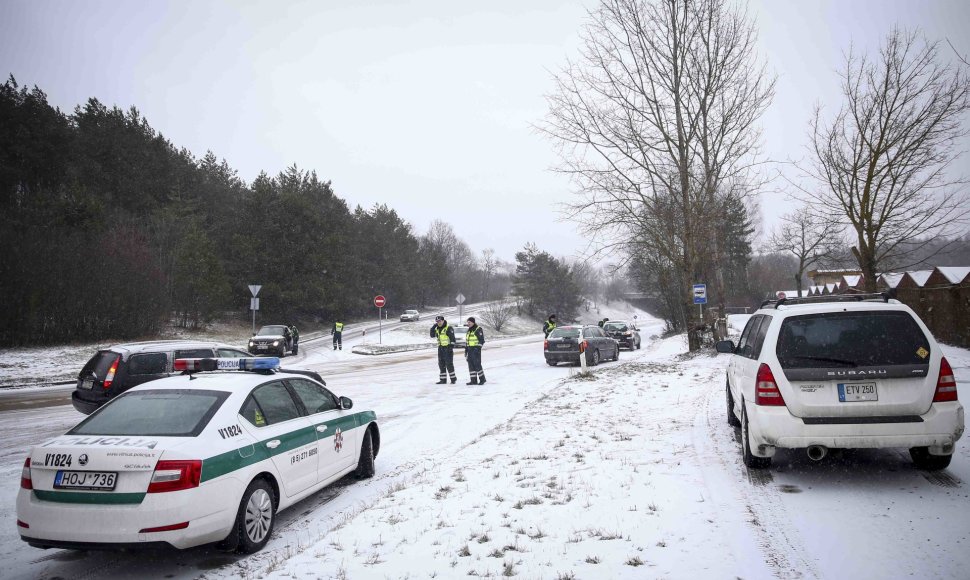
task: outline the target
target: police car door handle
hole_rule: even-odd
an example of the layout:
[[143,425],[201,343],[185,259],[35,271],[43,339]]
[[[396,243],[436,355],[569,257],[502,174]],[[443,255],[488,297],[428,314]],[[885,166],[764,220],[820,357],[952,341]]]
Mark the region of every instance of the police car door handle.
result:
[[266,443],[266,446],[271,449],[275,449],[276,448],[282,443],[277,438]]

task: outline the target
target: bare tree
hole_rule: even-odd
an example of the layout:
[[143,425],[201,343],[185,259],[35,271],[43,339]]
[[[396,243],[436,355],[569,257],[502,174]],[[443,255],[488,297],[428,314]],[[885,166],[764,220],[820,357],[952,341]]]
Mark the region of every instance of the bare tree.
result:
[[920,246],[913,241],[954,234],[970,212],[965,193],[966,179],[952,177],[947,170],[961,154],[957,143],[967,132],[962,118],[970,108],[970,86],[965,65],[945,63],[939,53],[939,43],[930,43],[917,33],[893,29],[875,59],[849,52],[842,73],[843,105],[835,116],[827,120],[818,107],[811,123],[814,159],[810,174],[823,185],[820,190],[804,190],[804,196],[822,214],[851,226],[855,244],[852,251],[865,278],[866,291],[876,291],[876,274],[888,263],[898,263]]
[[775,252],[781,252],[792,255],[798,261],[794,276],[798,297],[802,292],[802,279],[805,272],[813,266],[829,261],[842,245],[841,235],[844,229],[839,223],[814,214],[807,206],[783,216],[781,225],[771,235],[767,243],[768,250]]
[[517,306],[515,300],[505,299],[507,300],[495,301],[487,303],[482,314],[482,320],[496,331],[501,331],[516,312]]
[[496,270],[498,263],[496,258],[494,249],[486,248],[482,253],[481,263],[483,279],[481,297],[482,302],[489,299],[489,283]]
[[[578,62],[568,64],[556,77],[557,89],[548,99],[550,110],[543,131],[554,139],[562,162],[560,170],[570,175],[580,190],[581,200],[570,207],[570,214],[589,233],[603,240],[599,252],[644,251],[659,255],[672,268],[673,290],[686,320],[696,320],[689,289],[697,277],[702,245],[700,240],[709,233],[711,216],[718,206],[715,200],[726,184],[747,180],[760,136],[755,124],[773,95],[773,83],[755,57],[755,33],[747,15],[726,0],[605,0],[592,12],[585,33],[585,45]],[[689,333],[690,350],[700,348],[699,334]]]

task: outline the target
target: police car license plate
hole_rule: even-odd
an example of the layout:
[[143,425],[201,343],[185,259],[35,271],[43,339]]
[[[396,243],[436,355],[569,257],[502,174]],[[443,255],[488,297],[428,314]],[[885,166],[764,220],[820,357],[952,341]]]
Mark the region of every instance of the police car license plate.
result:
[[76,471],[67,471],[59,470],[56,474],[53,487],[56,489],[69,489],[99,491],[111,491],[115,488],[117,477],[117,472],[98,472]]
[[838,383],[839,402],[845,402],[878,401],[878,396],[876,383],[872,382],[866,383]]

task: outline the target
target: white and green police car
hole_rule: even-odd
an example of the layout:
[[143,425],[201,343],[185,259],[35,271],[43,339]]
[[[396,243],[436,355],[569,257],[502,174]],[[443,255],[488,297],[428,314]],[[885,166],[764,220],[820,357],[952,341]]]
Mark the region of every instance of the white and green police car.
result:
[[223,542],[224,548],[249,553],[263,548],[271,534],[277,513],[351,472],[363,478],[372,476],[381,440],[374,411],[353,411],[351,399],[334,396],[323,384],[297,372],[280,371],[278,358],[180,359],[174,366],[186,374],[161,379],[132,388],[95,412],[67,433],[32,449],[25,463],[17,503],[17,526],[22,539],[34,547],[79,549],[144,546],[163,542],[181,549],[212,542]]

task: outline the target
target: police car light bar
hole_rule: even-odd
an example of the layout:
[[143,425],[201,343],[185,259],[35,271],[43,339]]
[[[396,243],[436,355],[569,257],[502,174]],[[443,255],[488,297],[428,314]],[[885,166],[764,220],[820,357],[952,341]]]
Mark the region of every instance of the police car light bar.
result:
[[280,359],[276,357],[268,357],[264,358],[198,358],[176,359],[173,364],[174,371],[198,372],[203,371],[228,370],[274,370],[280,368]]

